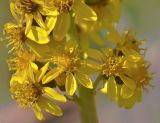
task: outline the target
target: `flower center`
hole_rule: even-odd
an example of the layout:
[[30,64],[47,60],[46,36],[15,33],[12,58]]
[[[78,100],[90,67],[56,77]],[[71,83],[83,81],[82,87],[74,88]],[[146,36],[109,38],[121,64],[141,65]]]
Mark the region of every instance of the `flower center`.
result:
[[14,82],[14,83],[11,87],[12,96],[17,102],[20,106],[24,108],[28,107],[34,103],[38,101],[39,97],[42,95],[42,91],[34,84],[27,81],[28,82],[26,82],[22,84],[18,83],[19,82]]
[[30,0],[17,0],[15,3],[16,8],[21,12],[26,13],[31,13],[35,12],[38,8],[38,4],[35,3]]
[[19,70],[20,71],[28,68],[31,62],[35,60],[35,55],[34,55],[30,52],[23,50],[21,50],[17,52],[16,57],[8,60],[8,65],[10,70]]
[[20,44],[26,39],[25,32],[24,34],[25,29],[26,28],[22,27],[9,23],[5,25],[4,30],[5,35],[9,38],[15,43],[20,43]]
[[71,11],[74,0],[54,0],[54,6],[58,8],[58,12],[61,13],[69,13],[67,12]]
[[102,64],[102,73],[107,76],[107,77],[112,75],[116,76],[120,73],[123,72],[123,57],[110,57],[104,62],[106,63]]
[[80,65],[80,58],[78,58],[78,57],[71,54],[63,54],[60,56],[54,57],[53,59],[53,63],[59,65],[57,66],[63,67],[66,71],[70,71],[73,72],[77,70],[78,70],[78,69]]

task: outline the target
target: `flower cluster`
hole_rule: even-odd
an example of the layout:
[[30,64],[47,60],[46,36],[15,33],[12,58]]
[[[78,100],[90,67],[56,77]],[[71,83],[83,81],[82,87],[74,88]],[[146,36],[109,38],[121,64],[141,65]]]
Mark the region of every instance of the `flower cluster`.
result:
[[[147,90],[145,86],[151,86],[150,81],[152,79],[152,75],[148,72],[149,64],[143,57],[145,49],[141,48],[140,46],[143,42],[136,39],[134,35],[129,31],[125,31],[125,33],[121,35],[116,28],[116,26],[120,20],[121,6],[121,0],[13,0],[10,4],[10,9],[15,21],[5,24],[4,29],[4,34],[9,40],[8,46],[12,49],[8,51],[11,56],[8,61],[9,70],[14,71],[10,81],[10,87],[11,95],[22,108],[26,108],[31,107],[39,120],[44,120],[43,110],[56,116],[61,116],[63,113],[60,107],[52,101],[54,100],[64,102],[68,100],[73,101],[75,97],[78,98],[77,92],[78,86],[82,86],[88,89],[104,93],[112,100],[116,101],[119,106],[127,108],[131,108],[135,103],[141,100],[143,90]],[[99,74],[98,81],[94,82],[92,81],[91,77],[98,75]],[[104,32],[106,32],[105,37]]]

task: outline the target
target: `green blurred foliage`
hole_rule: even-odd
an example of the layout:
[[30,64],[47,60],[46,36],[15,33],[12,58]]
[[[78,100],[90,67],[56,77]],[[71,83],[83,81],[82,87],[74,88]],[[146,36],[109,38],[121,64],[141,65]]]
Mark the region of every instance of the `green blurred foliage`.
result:
[[[7,105],[10,101],[11,100],[9,90],[9,83],[8,83],[10,75],[9,77],[9,75],[8,68],[6,62],[6,60],[8,56],[7,49],[5,45],[6,39],[4,42],[0,42],[0,106],[1,106],[7,103]],[[3,36],[3,25],[7,22],[11,20],[11,16],[9,10],[9,1],[7,0],[0,0],[0,37]]]
[[[160,37],[158,33],[160,32],[160,23],[159,25],[160,19],[159,13],[160,11],[160,0],[122,0],[123,2],[122,11],[123,9],[123,16],[125,20],[129,24],[131,28],[140,33],[148,34],[148,37],[154,38],[158,38]],[[127,27],[129,27],[128,24]]]

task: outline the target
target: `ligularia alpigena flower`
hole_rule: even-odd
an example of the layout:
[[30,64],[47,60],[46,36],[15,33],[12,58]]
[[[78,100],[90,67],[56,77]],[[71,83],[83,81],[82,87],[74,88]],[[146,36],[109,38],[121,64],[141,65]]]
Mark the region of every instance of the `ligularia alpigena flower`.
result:
[[52,88],[46,86],[42,84],[42,80],[48,69],[49,63],[46,63],[41,69],[36,71],[33,76],[28,76],[25,80],[18,74],[13,75],[11,80],[10,83],[10,88],[12,95],[12,96],[22,108],[32,108],[36,116],[39,120],[44,120],[44,116],[42,113],[43,110],[56,116],[62,116],[63,113],[62,112],[61,108],[52,101],[44,96],[46,95],[52,99],[55,100],[62,102],[66,102],[66,100],[65,96],[64,96]]
[[[42,83],[46,84],[47,83],[54,79],[61,77],[63,78],[66,92],[67,92],[67,94],[72,96],[75,92],[77,88],[77,82],[78,82],[83,86],[87,88],[92,89],[93,87],[92,82],[90,78],[87,74],[87,68],[88,70],[90,69],[94,71],[97,69],[98,70],[96,63],[92,61],[83,59],[83,56],[80,52],[77,46],[73,46],[68,44],[66,44],[64,48],[57,49],[56,53],[52,54],[52,57],[47,60],[57,66],[56,67],[49,71],[44,77],[42,81]],[[58,81],[57,83],[59,83]]]

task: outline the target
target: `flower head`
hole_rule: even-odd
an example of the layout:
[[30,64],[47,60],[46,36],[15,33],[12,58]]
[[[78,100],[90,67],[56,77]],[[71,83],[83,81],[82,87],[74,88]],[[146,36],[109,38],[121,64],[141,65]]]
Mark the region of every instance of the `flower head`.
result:
[[16,19],[18,21],[17,17],[18,18],[17,14],[19,14],[24,18],[23,22],[26,23],[26,27],[25,32],[26,36],[28,34],[31,28],[33,20],[34,19],[38,25],[42,28],[48,31],[47,26],[43,20],[42,14],[44,16],[51,15],[49,16],[54,16],[57,14],[53,12],[55,11],[50,10],[48,6],[47,8],[45,1],[41,0],[40,1],[36,0],[15,0],[10,4],[12,14]]
[[[78,82],[82,85],[87,88],[93,88],[92,83],[92,82],[89,76],[87,75],[90,70],[91,69],[95,68],[96,63],[92,62],[89,59],[88,61],[82,58],[79,51],[76,46],[71,46],[67,45],[63,50],[58,50],[59,52],[49,59],[49,62],[53,62],[52,63],[57,66],[51,70],[47,73],[42,81],[43,83],[47,83],[54,79],[56,80],[59,86],[60,85],[65,85],[66,93],[72,96],[75,92],[77,88],[77,82]],[[62,82],[62,80],[65,80],[65,82]],[[58,82],[59,79],[60,82]],[[61,77],[60,79],[58,78]]]
[[10,42],[9,41],[8,45],[13,45],[12,49],[9,51],[11,52],[22,48],[23,45],[22,45],[25,41],[27,38],[25,35],[24,30],[25,30],[24,26],[20,25],[18,25],[11,23],[7,23],[6,25],[5,23],[4,29],[4,33],[7,38],[9,38]]
[[[53,30],[53,36],[56,41],[60,41],[64,39],[64,38],[68,32],[70,27],[70,25],[72,22],[71,17],[75,18],[74,19],[74,23],[78,24],[79,25],[80,20],[86,21],[89,22],[95,21],[97,20],[97,16],[93,9],[91,8],[87,5],[85,3],[83,0],[52,0],[48,3],[50,3],[51,8],[59,13],[57,16],[58,17],[57,20],[56,24]],[[62,29],[64,30],[59,30],[60,27],[64,28]]]
[[45,96],[46,95],[52,99],[57,100],[62,102],[66,102],[66,100],[65,96],[64,96],[55,90],[42,84],[42,79],[46,73],[48,69],[49,63],[46,63],[41,69],[36,72],[35,72],[34,76],[30,77],[29,75],[25,80],[20,78],[22,77],[18,75],[13,75],[11,81],[10,80],[10,85],[12,96],[22,108],[32,108],[36,116],[39,120],[43,120],[44,118],[43,114],[42,113],[43,110],[56,116],[62,116],[63,113],[62,112],[61,108]]
[[54,0],[53,3],[54,5],[57,9],[59,13],[66,13],[71,11],[72,10],[72,6],[74,2],[74,0]]

